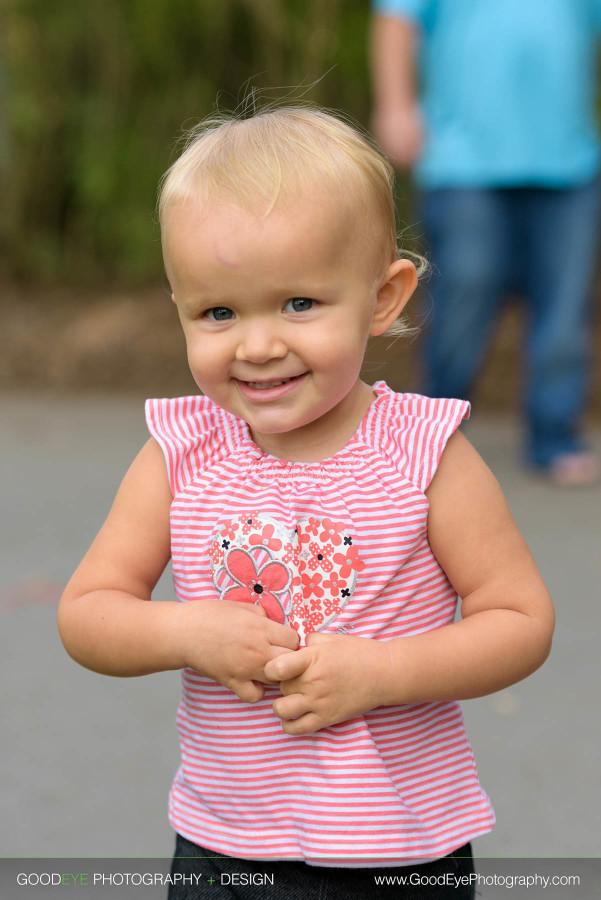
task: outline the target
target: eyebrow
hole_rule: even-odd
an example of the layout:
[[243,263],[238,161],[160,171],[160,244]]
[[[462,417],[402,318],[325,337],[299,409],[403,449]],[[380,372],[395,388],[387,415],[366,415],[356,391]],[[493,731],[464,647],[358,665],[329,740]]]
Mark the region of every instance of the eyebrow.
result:
[[225,305],[218,302],[214,302],[206,295],[194,294],[196,295],[190,296],[182,295],[181,302],[184,308],[188,312],[195,312],[202,308],[211,308],[217,306]]

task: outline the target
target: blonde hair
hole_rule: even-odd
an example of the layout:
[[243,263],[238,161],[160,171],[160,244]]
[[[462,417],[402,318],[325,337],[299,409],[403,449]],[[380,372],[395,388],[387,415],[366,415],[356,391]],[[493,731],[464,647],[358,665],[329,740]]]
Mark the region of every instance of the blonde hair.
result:
[[[410,257],[416,262],[419,276],[424,268],[425,260],[410,253],[401,253],[398,248],[394,198],[394,169],[370,137],[332,113],[314,107],[285,105],[261,109],[245,119],[230,113],[217,114],[204,120],[187,134],[183,152],[164,175],[159,188],[158,211],[164,236],[169,209],[190,199],[205,205],[216,199],[231,201],[247,209],[261,207],[268,212],[279,202],[299,195],[310,185],[329,185],[358,200],[379,232],[382,272],[401,255]],[[389,332],[400,333],[400,329],[394,326]]]

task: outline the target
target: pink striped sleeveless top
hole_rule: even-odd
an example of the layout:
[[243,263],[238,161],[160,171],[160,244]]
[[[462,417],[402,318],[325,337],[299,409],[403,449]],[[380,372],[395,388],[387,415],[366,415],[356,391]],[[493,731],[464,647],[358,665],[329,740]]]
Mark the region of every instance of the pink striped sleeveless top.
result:
[[[350,442],[333,457],[318,463],[291,463],[265,454],[254,444],[247,425],[202,396],[146,401],[148,428],[164,450],[172,490],[171,523],[173,576],[177,597],[185,602],[208,598],[260,603],[272,619],[297,629],[302,642],[311,630],[388,640],[438,628],[453,621],[458,598],[427,544],[427,490],[447,440],[470,410],[466,402],[394,393],[382,381],[373,386],[376,398]],[[308,736],[285,735],[271,707],[278,688],[267,688],[264,700],[254,705],[243,702],[229,690],[188,668],[182,671],[182,695],[177,717],[182,759],[170,795],[170,821],[175,830],[193,842],[225,854],[246,858],[295,858],[319,865],[397,865],[441,857],[494,826],[494,813],[480,785],[458,703],[438,702],[380,708]]]

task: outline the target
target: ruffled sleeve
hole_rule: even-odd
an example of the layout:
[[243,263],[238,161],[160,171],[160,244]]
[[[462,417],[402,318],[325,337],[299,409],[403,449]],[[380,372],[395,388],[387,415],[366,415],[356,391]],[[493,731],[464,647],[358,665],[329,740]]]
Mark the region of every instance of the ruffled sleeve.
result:
[[163,450],[167,466],[170,485],[174,496],[180,492],[202,468],[227,455],[239,441],[240,435],[234,433],[237,429],[236,421],[206,397],[199,395],[169,399],[148,399],[145,406],[146,421],[151,436],[155,438]]
[[388,445],[390,455],[396,460],[399,470],[421,491],[425,493],[435,473],[448,440],[464,419],[470,418],[470,404],[466,401],[454,399],[435,399],[415,394],[396,394],[389,407],[386,425],[386,436],[385,441]]

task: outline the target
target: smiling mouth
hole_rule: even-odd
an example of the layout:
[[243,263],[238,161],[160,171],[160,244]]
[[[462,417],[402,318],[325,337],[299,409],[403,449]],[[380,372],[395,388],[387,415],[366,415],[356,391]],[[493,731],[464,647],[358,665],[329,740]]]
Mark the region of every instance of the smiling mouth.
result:
[[307,373],[303,373],[300,375],[282,379],[270,381],[245,381],[244,383],[254,390],[267,390],[287,384],[300,378]]

